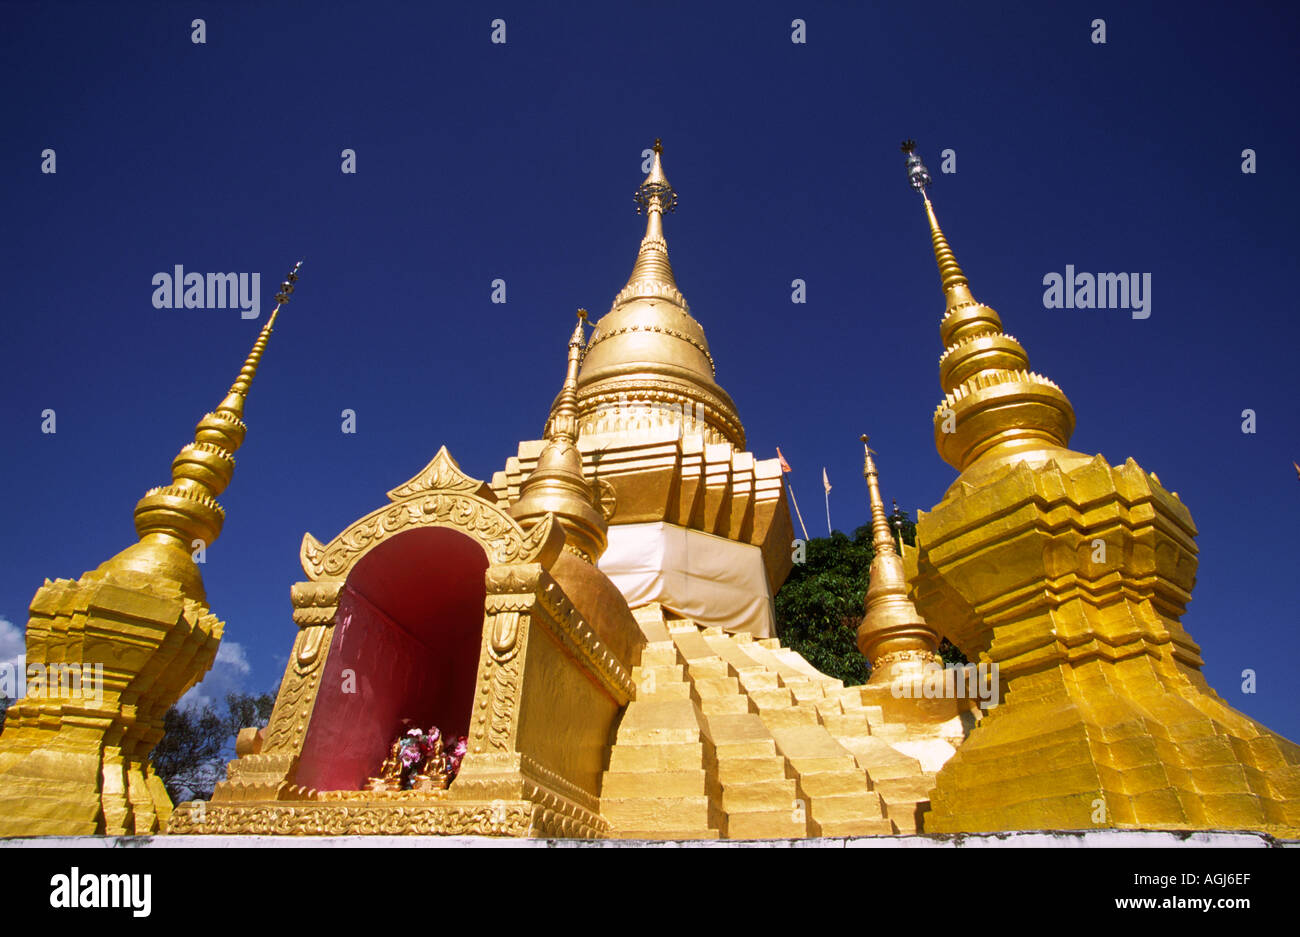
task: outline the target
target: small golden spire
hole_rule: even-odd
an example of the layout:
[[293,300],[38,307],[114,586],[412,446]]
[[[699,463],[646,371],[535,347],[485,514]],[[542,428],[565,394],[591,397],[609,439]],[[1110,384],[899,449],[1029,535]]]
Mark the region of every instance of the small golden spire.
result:
[[277,294],[277,304],[257,338],[225,400],[198,422],[193,442],[183,447],[172,462],[172,484],[150,489],[135,506],[134,519],[139,541],[100,566],[100,571],[137,574],[176,581],[187,596],[206,602],[201,576],[191,557],[201,548],[207,548],[219,535],[224,523],[224,511],[216,500],[230,483],[235,465],[234,454],[243,443],[247,429],[242,420],[247,395],[264,353],[281,305],[288,302],[302,264],[299,260]]
[[1062,450],[1074,429],[1074,413],[1068,398],[1052,381],[1031,371],[1027,352],[1014,337],[1004,333],[998,312],[973,298],[967,278],[941,228],[926,190],[932,179],[910,141],[903,145],[910,185],[922,195],[946,306],[940,329],[944,351],[940,358],[940,382],[946,396],[934,413],[936,447],[943,458],[961,472],[987,455],[993,459]]
[[872,520],[873,545],[877,553],[897,553],[887,517],[884,511],[883,504],[878,482],[878,474],[873,458],[874,451],[868,446],[869,438],[865,433],[860,438],[864,446],[864,477],[867,483],[869,492],[869,501]]
[[909,596],[906,575],[884,509],[872,450],[868,445],[868,436],[863,434],[864,456],[864,475],[869,491],[874,552],[864,604],[865,614],[857,632],[858,648],[873,666],[869,685],[882,685],[902,676],[919,673],[924,667],[938,663],[934,653],[939,644],[939,636],[918,612]]
[[578,309],[578,320],[569,342],[566,376],[545,431],[545,444],[538,458],[537,466],[521,485],[519,498],[510,508],[511,515],[522,523],[534,522],[551,512],[566,532],[567,543],[583,558],[594,564],[607,546],[607,520],[598,508],[591,485],[585,479],[581,454],[578,449],[577,394],[578,377],[585,341],[586,309]]
[[561,391],[555,402],[543,437],[549,441],[563,437],[571,443],[576,443],[578,435],[577,420],[577,379],[585,347],[585,326],[588,314],[584,308],[578,308],[577,321],[569,342],[569,354],[566,375]]

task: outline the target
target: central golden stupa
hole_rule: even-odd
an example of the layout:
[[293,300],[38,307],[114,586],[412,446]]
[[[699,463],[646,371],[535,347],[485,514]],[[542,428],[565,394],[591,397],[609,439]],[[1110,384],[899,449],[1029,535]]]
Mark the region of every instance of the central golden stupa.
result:
[[[1110,827],[1255,829],[1293,834],[1300,825],[1300,748],[1227,706],[1204,682],[1198,648],[1178,623],[1195,579],[1194,525],[1184,505],[1131,460],[1120,467],[1067,449],[1075,414],[1063,390],[1030,369],[1027,352],[974,296],[925,195],[930,175],[907,145],[909,179],[922,196],[945,297],[935,447],[960,475],[933,510],[919,516],[917,548],[902,554],[889,533],[874,450],[865,448],[865,469],[875,552],[857,645],[873,666],[869,683],[850,687],[820,672],[774,637],[773,596],[792,568],[793,537],[780,461],[747,453],[743,424],[669,262],[663,219],[677,204],[656,143],[648,175],[635,194],[647,224],[629,279],[589,335],[585,310],[571,330],[563,379],[539,440],[523,441],[489,482],[466,476],[446,449],[327,543],[306,534],[300,556],[305,578],[290,589],[297,634],[269,725],[240,733],[236,758],[210,801],[171,805],[147,758],[166,709],[210,667],[221,632],[185,544],[215,538],[248,388],[269,336],[269,322],[235,388],[173,464],[174,485],[153,490],[136,510],[141,543],[77,581],[46,582],[31,604],[28,661],[102,663],[115,691],[96,701],[63,699],[54,688],[12,706],[0,744],[0,835],[137,833],[242,834],[463,834],[670,839],[751,838]],[[402,759],[430,725],[466,742],[453,773],[439,741],[405,790]],[[979,663],[957,680],[934,655],[943,636]]]

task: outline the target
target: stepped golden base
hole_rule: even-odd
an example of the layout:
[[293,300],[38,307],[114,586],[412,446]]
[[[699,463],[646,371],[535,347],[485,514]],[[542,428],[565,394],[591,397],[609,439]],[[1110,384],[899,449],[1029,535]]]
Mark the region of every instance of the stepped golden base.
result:
[[40,662],[52,672],[68,667],[81,676],[81,686],[74,691],[51,680],[33,687],[9,708],[0,742],[0,836],[40,835],[147,834],[164,828],[173,808],[169,796],[146,758],[163,735],[163,713],[212,666],[223,625],[202,604],[182,595],[176,585],[123,573],[95,572],[75,580],[48,581],[34,596],[27,631],[27,663]]
[[998,665],[1006,699],[986,716],[938,775],[925,832],[1108,828],[1256,829],[1291,836],[1300,825],[1300,748],[1229,707],[1202,677],[1199,648],[1178,622],[1195,581],[1195,529],[1187,509],[1134,461],[1114,468],[1101,459],[1058,450],[1043,464],[1031,467],[1021,462],[963,475],[940,505],[918,521],[916,603],[931,621],[939,621],[967,656]]

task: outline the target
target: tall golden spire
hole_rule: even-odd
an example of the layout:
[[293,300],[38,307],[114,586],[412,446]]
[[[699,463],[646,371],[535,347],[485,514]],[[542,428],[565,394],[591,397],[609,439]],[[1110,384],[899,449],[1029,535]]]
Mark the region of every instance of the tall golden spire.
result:
[[228,394],[218,406],[198,423],[194,441],[183,447],[172,462],[172,484],[150,489],[135,507],[134,520],[139,542],[102,564],[98,571],[142,574],[149,578],[165,578],[179,583],[186,596],[206,602],[201,576],[192,558],[194,552],[211,544],[219,535],[224,522],[224,511],[215,499],[230,484],[235,464],[234,455],[244,440],[247,428],[242,419],[246,398],[266,348],[281,306],[290,300],[302,261],[294,266],[276,295],[277,305],[266,321]]
[[921,194],[931,231],[932,243],[946,305],[941,325],[941,339],[945,349],[940,358],[940,383],[946,395],[935,411],[934,420],[936,448],[946,461],[962,472],[979,460],[987,464],[1064,450],[1074,429],[1074,411],[1066,395],[1049,379],[1031,371],[1028,355],[1017,339],[1003,332],[1001,319],[993,309],[976,300],[937,219],[925,189],[932,180],[910,141],[903,143],[910,184]]
[[688,304],[677,286],[669,258],[663,230],[663,214],[675,211],[678,197],[663,171],[661,157],[663,150],[661,140],[655,140],[650,171],[634,195],[638,214],[644,212],[647,217],[646,228],[632,272],[626,285],[615,298],[612,309],[639,296],[663,299],[680,307],[683,312],[689,313]]
[[869,437],[863,434],[864,456],[864,474],[869,492],[874,552],[869,575],[869,585],[864,602],[865,614],[857,632],[858,648],[873,666],[869,684],[881,685],[901,676],[920,673],[925,667],[939,662],[934,653],[939,643],[939,636],[918,612],[908,594],[908,586],[902,560],[896,548],[879,489],[878,474],[868,442]]
[[663,216],[675,210],[678,197],[662,168],[662,143],[657,139],[651,153],[650,170],[634,195],[639,213],[646,213],[646,226],[628,282],[615,296],[609,312],[598,321],[583,358],[578,391],[579,422],[587,433],[634,433],[650,420],[655,426],[680,424],[683,432],[702,433],[708,443],[729,441],[738,448],[744,447],[744,431],[732,400],[715,381],[716,367],[701,325],[692,317],[687,301],[677,286],[664,235]]
[[565,531],[568,545],[594,565],[607,546],[607,521],[595,503],[592,486],[584,478],[582,458],[577,448],[578,426],[577,387],[584,342],[585,309],[579,309],[577,322],[569,342],[566,377],[545,431],[546,442],[535,469],[521,485],[519,498],[510,508],[511,515],[521,522],[533,522],[552,512]]

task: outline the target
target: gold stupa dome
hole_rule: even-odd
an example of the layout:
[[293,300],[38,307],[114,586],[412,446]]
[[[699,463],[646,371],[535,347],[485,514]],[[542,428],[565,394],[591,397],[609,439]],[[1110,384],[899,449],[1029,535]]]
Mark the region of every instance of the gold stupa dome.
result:
[[702,433],[707,442],[731,442],[737,449],[744,449],[744,430],[730,396],[716,383],[714,364],[702,326],[691,316],[688,304],[676,284],[663,232],[663,214],[674,210],[677,197],[661,166],[662,145],[656,140],[650,172],[635,194],[639,209],[647,214],[647,227],[630,278],[614,300],[609,312],[598,321],[587,348],[579,377],[579,418],[583,434],[617,433],[626,434],[662,426],[681,425],[683,432]]

